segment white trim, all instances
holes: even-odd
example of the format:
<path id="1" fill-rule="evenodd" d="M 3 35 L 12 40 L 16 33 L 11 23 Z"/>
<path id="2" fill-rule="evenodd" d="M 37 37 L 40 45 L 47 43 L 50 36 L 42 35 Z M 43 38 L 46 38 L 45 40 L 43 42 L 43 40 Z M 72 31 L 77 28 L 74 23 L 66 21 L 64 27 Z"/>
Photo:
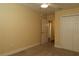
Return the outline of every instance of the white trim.
<path id="1" fill-rule="evenodd" d="M 17 49 L 14 51 L 8 53 L 0 54 L 0 56 L 7 56 L 20 52 L 29 48 L 39 45 L 41 43 L 37 43 L 37 44 L 32 45 L 22 48 Z"/>

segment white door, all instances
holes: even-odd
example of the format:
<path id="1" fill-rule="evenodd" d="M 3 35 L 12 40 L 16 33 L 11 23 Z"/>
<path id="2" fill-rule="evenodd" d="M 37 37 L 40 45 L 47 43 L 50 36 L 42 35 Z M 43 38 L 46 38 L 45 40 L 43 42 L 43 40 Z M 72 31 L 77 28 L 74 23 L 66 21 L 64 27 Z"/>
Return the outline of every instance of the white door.
<path id="1" fill-rule="evenodd" d="M 70 16 L 62 17 L 60 20 L 60 38 L 61 44 L 61 48 L 67 49 L 79 52 L 79 15 L 74 15 Z"/>
<path id="2" fill-rule="evenodd" d="M 72 44 L 73 37 L 74 25 L 74 18 L 70 17 L 62 17 L 60 20 L 60 35 L 61 47 L 62 48 L 70 50 L 72 50 L 72 46 L 73 42 Z"/>
<path id="3" fill-rule="evenodd" d="M 42 38 L 41 42 L 42 44 L 48 42 L 48 21 L 46 19 L 42 19 Z"/>
<path id="4" fill-rule="evenodd" d="M 75 27 L 74 30 L 75 28 L 74 35 L 73 46 L 73 50 L 79 52 L 79 15 L 75 16 L 73 16 L 75 19 Z"/>

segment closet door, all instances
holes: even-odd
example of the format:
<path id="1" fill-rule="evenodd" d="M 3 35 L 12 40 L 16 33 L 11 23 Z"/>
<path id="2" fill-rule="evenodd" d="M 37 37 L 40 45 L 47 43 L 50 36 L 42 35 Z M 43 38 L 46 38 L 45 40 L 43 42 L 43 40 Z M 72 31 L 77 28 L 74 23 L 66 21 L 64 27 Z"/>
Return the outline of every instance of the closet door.
<path id="1" fill-rule="evenodd" d="M 77 15 L 78 16 L 74 16 L 75 20 L 75 27 L 74 30 L 75 28 L 74 35 L 73 46 L 73 50 L 79 52 L 79 16 Z"/>
<path id="2" fill-rule="evenodd" d="M 61 47 L 62 48 L 70 50 L 72 50 L 72 42 L 73 38 L 74 26 L 74 18 L 73 18 L 70 16 L 66 16 L 64 17 L 65 16 L 61 17 L 60 22 L 60 35 Z"/>

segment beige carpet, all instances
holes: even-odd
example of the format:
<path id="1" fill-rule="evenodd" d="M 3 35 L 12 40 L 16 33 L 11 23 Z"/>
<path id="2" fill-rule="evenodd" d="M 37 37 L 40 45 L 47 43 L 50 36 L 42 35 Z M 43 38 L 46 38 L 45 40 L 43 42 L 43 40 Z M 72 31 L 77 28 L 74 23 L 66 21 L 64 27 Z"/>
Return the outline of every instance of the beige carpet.
<path id="1" fill-rule="evenodd" d="M 52 46 L 49 44 L 42 44 L 44 45 L 39 45 L 29 49 L 23 51 L 15 54 L 13 55 L 10 56 L 79 56 L 79 53 L 67 50 L 56 48 Z"/>

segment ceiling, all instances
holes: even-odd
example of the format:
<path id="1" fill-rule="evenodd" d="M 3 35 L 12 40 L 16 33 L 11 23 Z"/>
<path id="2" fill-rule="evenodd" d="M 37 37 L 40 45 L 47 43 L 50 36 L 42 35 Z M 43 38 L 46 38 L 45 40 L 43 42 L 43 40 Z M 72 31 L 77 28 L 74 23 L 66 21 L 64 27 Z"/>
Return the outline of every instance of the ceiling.
<path id="1" fill-rule="evenodd" d="M 77 7 L 79 7 L 79 3 L 50 3 L 48 8 L 43 9 L 45 8 L 40 8 L 40 5 L 43 3 L 25 3 L 27 4 L 23 4 L 31 8 L 37 12 L 44 14 L 49 14 L 54 13 L 54 11 L 65 9 Z"/>

